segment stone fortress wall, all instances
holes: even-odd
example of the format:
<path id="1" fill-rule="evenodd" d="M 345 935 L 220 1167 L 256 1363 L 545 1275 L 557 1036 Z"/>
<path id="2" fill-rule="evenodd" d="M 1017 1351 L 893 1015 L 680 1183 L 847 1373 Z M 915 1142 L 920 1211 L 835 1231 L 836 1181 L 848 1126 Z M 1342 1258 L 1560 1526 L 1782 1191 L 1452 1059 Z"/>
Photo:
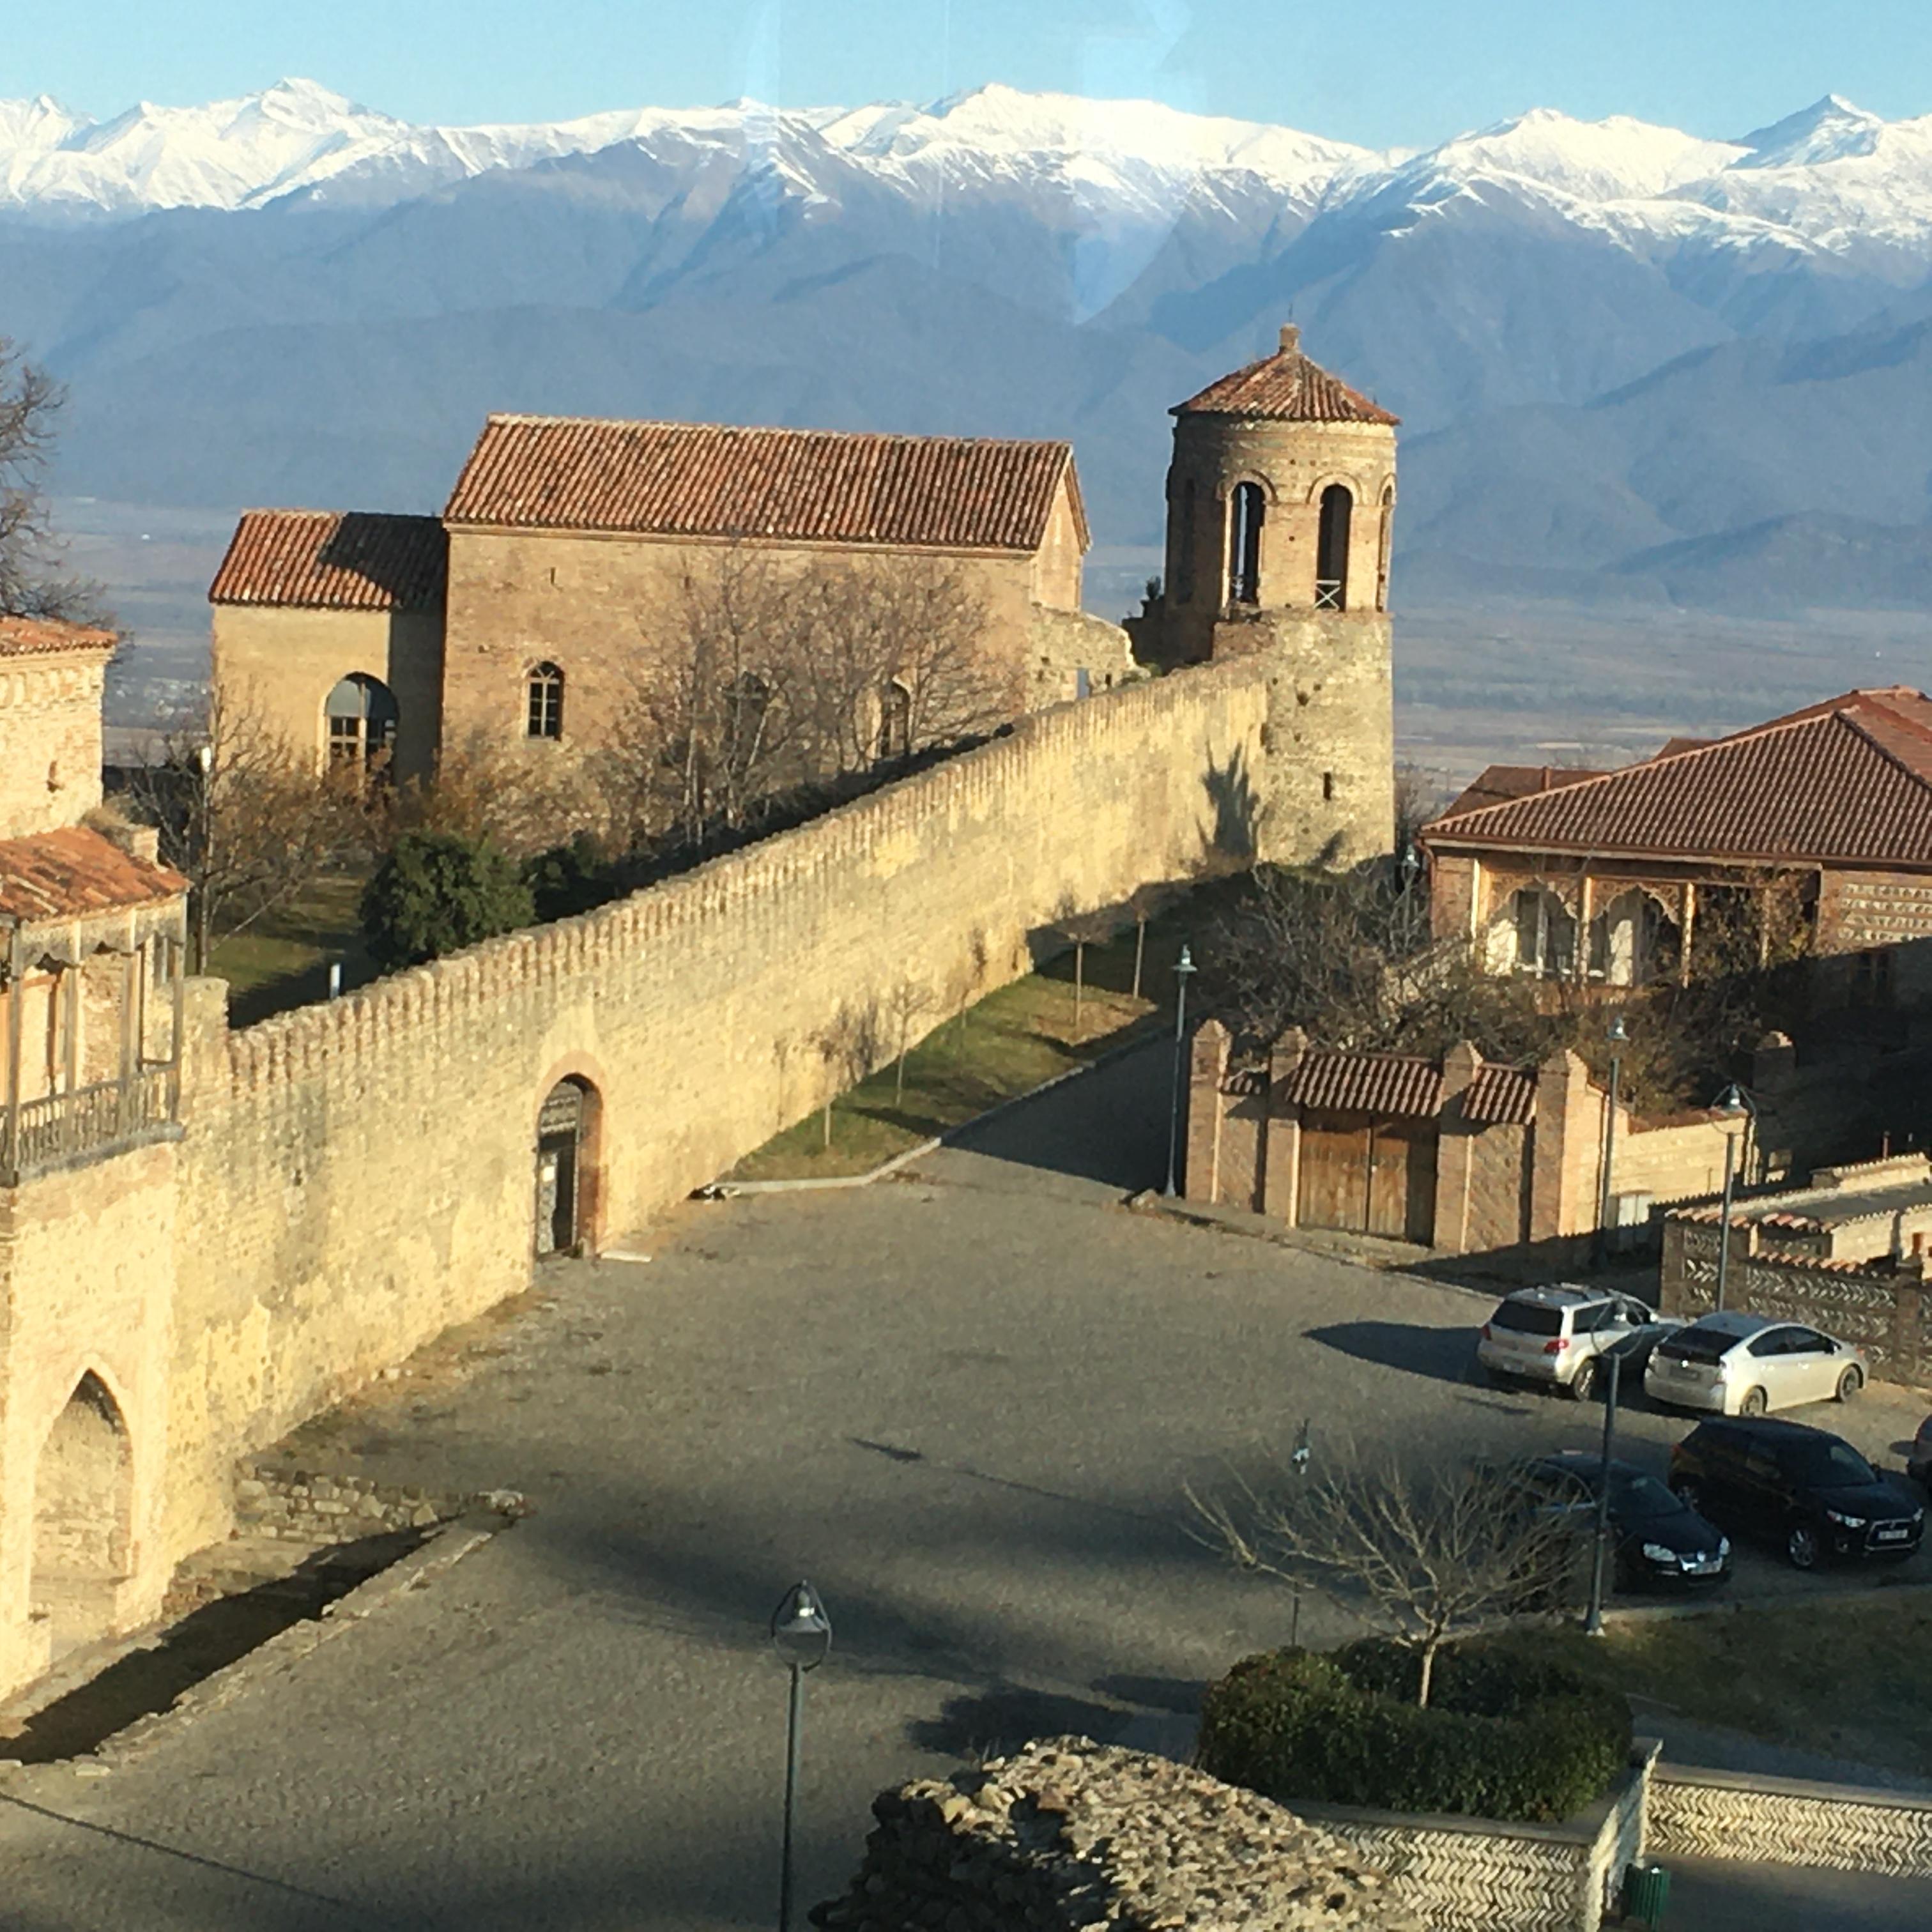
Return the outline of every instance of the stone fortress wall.
<path id="1" fill-rule="evenodd" d="M 910 978 L 940 1002 L 923 1026 L 1030 968 L 1067 912 L 1119 904 L 1138 886 L 1245 862 L 1268 811 L 1260 781 L 1270 686 L 1260 663 L 1240 658 L 1128 686 L 1025 719 L 1009 735 L 811 822 L 584 916 L 508 937 L 238 1032 L 228 1028 L 222 982 L 189 981 L 181 1138 L 22 1184 L 0 1232 L 0 1412 L 16 1417 L 0 1446 L 0 1694 L 44 1668 L 50 1634 L 29 1617 L 38 1445 L 83 1375 L 98 1376 L 125 1430 L 115 1514 L 125 1559 L 111 1624 L 125 1629 L 154 1614 L 174 1563 L 230 1528 L 235 1464 L 434 1336 L 526 1286 L 531 1268 L 536 1115 L 547 1093 L 567 1077 L 588 1087 L 583 1222 L 591 1247 L 650 1221 L 850 1080 L 819 1042 L 881 1010 L 898 982 Z"/>

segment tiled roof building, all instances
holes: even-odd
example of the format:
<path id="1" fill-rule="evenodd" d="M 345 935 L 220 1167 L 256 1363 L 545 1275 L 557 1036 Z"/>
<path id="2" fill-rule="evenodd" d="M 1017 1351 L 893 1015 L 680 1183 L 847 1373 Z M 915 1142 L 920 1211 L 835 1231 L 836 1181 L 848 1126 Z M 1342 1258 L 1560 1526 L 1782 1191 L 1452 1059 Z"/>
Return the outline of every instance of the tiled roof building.
<path id="1" fill-rule="evenodd" d="M 1829 954 L 1874 953 L 1867 977 L 1891 979 L 1892 948 L 1932 938 L 1932 700 L 1906 687 L 1857 690 L 1713 741 L 1675 740 L 1655 757 L 1608 773 L 1545 772 L 1540 784 L 1528 768 L 1491 767 L 1422 836 L 1435 861 L 1432 904 L 1438 933 L 1467 932 L 1496 968 L 1628 984 L 1668 969 L 1687 976 L 1695 968 L 1699 894 L 1724 896 L 1730 926 L 1739 895 L 1756 900 L 1762 956 L 1768 958 L 1774 941 L 1772 897 L 1796 898 L 1814 951 Z"/>
<path id="2" fill-rule="evenodd" d="M 244 513 L 208 592 L 211 604 L 358 610 L 416 610 L 434 608 L 443 600 L 448 543 L 442 524 L 435 518 L 361 512 L 258 510 Z"/>
<path id="3" fill-rule="evenodd" d="M 1400 419 L 1322 368 L 1300 350 L 1299 330 L 1290 324 L 1282 327 L 1279 350 L 1220 379 L 1174 408 L 1173 414 L 1214 414 L 1281 422 L 1372 424 L 1394 428 Z"/>

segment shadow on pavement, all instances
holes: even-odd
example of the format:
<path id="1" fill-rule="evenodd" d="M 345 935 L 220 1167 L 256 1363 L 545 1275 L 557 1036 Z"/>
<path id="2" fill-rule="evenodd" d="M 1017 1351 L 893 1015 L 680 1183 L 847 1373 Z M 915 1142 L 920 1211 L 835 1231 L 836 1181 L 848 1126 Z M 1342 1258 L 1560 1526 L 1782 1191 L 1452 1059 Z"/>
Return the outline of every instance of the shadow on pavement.
<path id="1" fill-rule="evenodd" d="M 1085 1736 L 1102 1744 L 1120 1742 L 1136 1727 L 1136 1713 L 1113 1706 L 1060 1694 L 1037 1691 L 1011 1685 L 949 1697 L 936 1716 L 913 1719 L 905 1728 L 908 1741 L 923 1750 L 962 1757 L 987 1759 L 1006 1755 L 1036 1738 L 1065 1735 Z"/>
<path id="2" fill-rule="evenodd" d="M 1376 1321 L 1354 1321 L 1329 1324 L 1306 1330 L 1308 1338 L 1354 1358 L 1454 1384 L 1484 1386 L 1474 1369 L 1471 1330 Z"/>
<path id="3" fill-rule="evenodd" d="M 1127 1193 L 1160 1184 L 1166 1173 L 1173 1056 L 1172 1041 L 1157 1036 L 1038 1096 L 962 1129 L 950 1138 L 950 1146 L 1002 1161 L 1104 1183 Z"/>

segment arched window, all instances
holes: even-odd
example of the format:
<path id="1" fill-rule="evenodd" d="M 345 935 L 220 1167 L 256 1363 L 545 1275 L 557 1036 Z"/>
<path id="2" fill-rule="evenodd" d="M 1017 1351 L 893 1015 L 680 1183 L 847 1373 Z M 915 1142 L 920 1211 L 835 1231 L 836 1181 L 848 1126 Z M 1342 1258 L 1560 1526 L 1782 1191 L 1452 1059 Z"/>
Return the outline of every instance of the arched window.
<path id="1" fill-rule="evenodd" d="M 1347 608 L 1347 579 L 1353 500 L 1352 492 L 1343 484 L 1333 484 L 1324 489 L 1321 497 L 1315 601 L 1317 609 L 1340 610 Z"/>
<path id="2" fill-rule="evenodd" d="M 888 682 L 881 693 L 879 754 L 882 759 L 890 759 L 909 755 L 912 748 L 912 698 L 909 689 L 896 679 Z"/>
<path id="3" fill-rule="evenodd" d="M 1174 567 L 1174 588 L 1177 602 L 1190 602 L 1193 594 L 1196 532 L 1196 487 L 1191 477 L 1182 483 L 1175 506 L 1178 524 Z"/>
<path id="4" fill-rule="evenodd" d="M 1388 598 L 1392 545 L 1392 525 L 1394 497 L 1394 485 L 1385 485 L 1381 501 L 1376 609 L 1384 612 L 1388 608 Z"/>
<path id="5" fill-rule="evenodd" d="M 340 680 L 330 692 L 326 704 L 328 734 L 328 754 L 330 764 L 365 769 L 386 759 L 393 748 L 398 716 L 396 700 L 387 686 L 376 678 L 356 673 Z"/>
<path id="6" fill-rule="evenodd" d="M 1230 501 L 1229 530 L 1228 602 L 1232 604 L 1254 604 L 1259 602 L 1259 571 L 1261 536 L 1265 509 L 1264 496 L 1259 484 L 1244 482 L 1236 487 Z"/>
<path id="7" fill-rule="evenodd" d="M 564 674 L 556 664 L 545 662 L 534 667 L 526 676 L 526 736 L 531 739 L 560 740 L 562 736 Z"/>

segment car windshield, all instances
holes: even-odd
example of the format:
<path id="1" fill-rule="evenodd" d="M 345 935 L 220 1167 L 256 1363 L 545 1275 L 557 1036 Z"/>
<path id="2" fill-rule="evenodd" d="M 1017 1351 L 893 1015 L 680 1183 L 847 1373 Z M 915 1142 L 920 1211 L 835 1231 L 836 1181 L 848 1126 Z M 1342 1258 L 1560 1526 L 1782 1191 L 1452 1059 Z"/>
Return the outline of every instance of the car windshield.
<path id="1" fill-rule="evenodd" d="M 1491 1327 L 1536 1335 L 1556 1336 L 1562 1332 L 1562 1310 L 1538 1304 L 1506 1300 L 1500 1304 L 1491 1318 Z"/>
<path id="2" fill-rule="evenodd" d="M 1616 1472 L 1612 1474 L 1611 1507 L 1619 1515 L 1632 1518 L 1648 1518 L 1675 1514 L 1683 1507 L 1664 1485 L 1650 1475 L 1637 1472 Z"/>
<path id="3" fill-rule="evenodd" d="M 1742 1338 L 1734 1331 L 1704 1329 L 1694 1325 L 1666 1336 L 1658 1345 L 1657 1353 L 1666 1357 L 1706 1364 L 1717 1362 L 1737 1346 Z"/>
<path id="4" fill-rule="evenodd" d="M 1879 1479 L 1871 1465 L 1850 1445 L 1836 1441 L 1794 1443 L 1787 1450 L 1784 1459 L 1791 1473 L 1799 1480 L 1822 1486 L 1839 1486 L 1875 1484 Z"/>

